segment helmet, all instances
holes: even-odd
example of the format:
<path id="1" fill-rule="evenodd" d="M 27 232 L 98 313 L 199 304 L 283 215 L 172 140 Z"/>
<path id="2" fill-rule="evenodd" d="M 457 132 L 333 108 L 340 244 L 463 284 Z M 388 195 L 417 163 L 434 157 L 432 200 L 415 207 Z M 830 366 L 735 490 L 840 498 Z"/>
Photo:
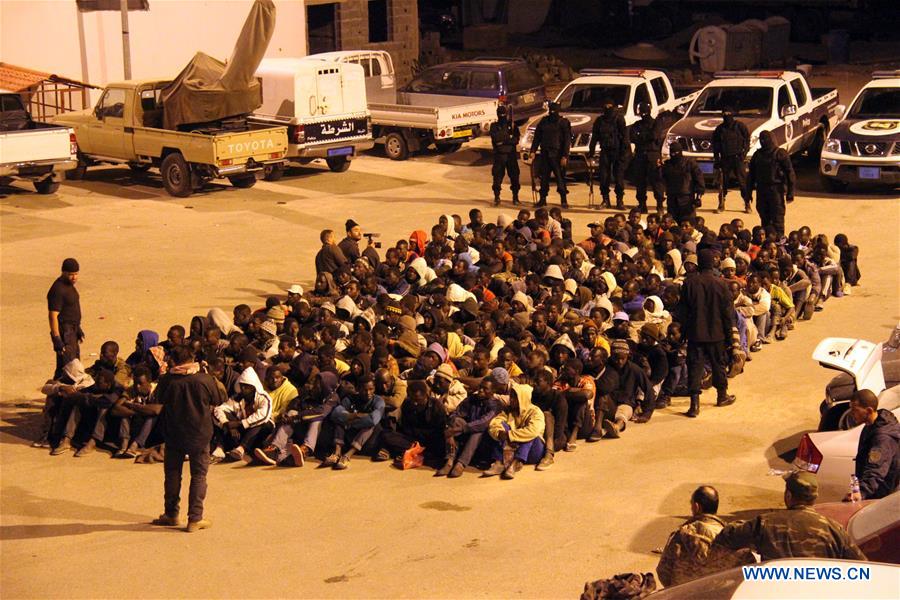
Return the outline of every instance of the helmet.
<path id="1" fill-rule="evenodd" d="M 642 116 L 649 115 L 651 114 L 651 105 L 647 102 L 643 102 L 638 105 L 638 114 Z"/>
<path id="2" fill-rule="evenodd" d="M 501 104 L 499 105 L 498 105 L 496 113 L 498 118 L 502 119 L 508 116 L 508 109 L 506 105 Z"/>
<path id="3" fill-rule="evenodd" d="M 557 102 L 553 101 L 548 103 L 548 112 L 551 114 L 558 114 L 560 111 L 560 104 Z"/>

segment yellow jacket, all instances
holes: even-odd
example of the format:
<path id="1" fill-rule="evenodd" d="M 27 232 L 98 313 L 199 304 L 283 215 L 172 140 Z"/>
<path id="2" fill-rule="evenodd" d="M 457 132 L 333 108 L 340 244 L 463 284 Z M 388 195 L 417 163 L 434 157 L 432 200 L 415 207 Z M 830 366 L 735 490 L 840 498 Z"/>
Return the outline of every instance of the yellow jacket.
<path id="1" fill-rule="evenodd" d="M 545 427 L 544 415 L 540 408 L 533 405 L 531 400 L 533 388 L 529 385 L 511 382 L 512 389 L 518 400 L 519 408 L 518 416 L 513 414 L 508 407 L 491 420 L 489 427 L 489 432 L 492 438 L 498 439 L 500 432 L 504 429 L 503 424 L 508 424 L 510 428 L 509 437 L 510 442 L 524 443 L 543 436 Z"/>

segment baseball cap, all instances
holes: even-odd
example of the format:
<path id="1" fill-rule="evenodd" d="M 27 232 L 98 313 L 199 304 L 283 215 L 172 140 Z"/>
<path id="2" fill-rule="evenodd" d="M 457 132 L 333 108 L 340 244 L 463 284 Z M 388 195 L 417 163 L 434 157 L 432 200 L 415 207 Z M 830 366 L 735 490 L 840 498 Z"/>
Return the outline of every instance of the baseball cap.
<path id="1" fill-rule="evenodd" d="M 614 314 L 612 318 L 613 321 L 630 321 L 630 319 L 627 313 L 622 311 L 619 311 Z"/>
<path id="2" fill-rule="evenodd" d="M 792 497 L 802 500 L 811 501 L 816 499 L 818 495 L 818 483 L 815 475 L 807 471 L 797 471 L 785 476 L 786 489 L 791 492 Z"/>
<path id="3" fill-rule="evenodd" d="M 302 295 L 304 292 L 303 287 L 298 284 L 293 284 L 288 288 L 287 287 L 286 291 L 291 294 L 295 294 Z"/>

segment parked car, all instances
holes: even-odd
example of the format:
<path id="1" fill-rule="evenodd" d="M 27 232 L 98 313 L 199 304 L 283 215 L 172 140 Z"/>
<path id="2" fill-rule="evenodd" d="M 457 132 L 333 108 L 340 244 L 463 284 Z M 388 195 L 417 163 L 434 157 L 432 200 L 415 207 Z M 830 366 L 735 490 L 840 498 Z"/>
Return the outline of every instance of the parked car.
<path id="1" fill-rule="evenodd" d="M 546 88 L 540 76 L 523 58 L 509 58 L 480 57 L 470 60 L 442 64 L 427 68 L 400 91 L 406 92 L 476 97 L 496 99 L 500 103 L 511 108 L 514 121 L 519 123 L 544 112 L 544 104 L 547 99 Z"/>
<path id="2" fill-rule="evenodd" d="M 94 109 L 56 115 L 51 121 L 74 128 L 79 148 L 79 165 L 67 175 L 73 179 L 81 178 L 89 166 L 102 163 L 127 164 L 133 171 L 144 172 L 152 168 L 159 168 L 166 191 L 172 196 L 187 197 L 204 182 L 218 177 L 227 177 L 235 187 L 250 188 L 256 183 L 255 173 L 271 165 L 281 165 L 288 145 L 285 127 L 261 127 L 251 124 L 242 116 L 186 131 L 162 129 L 164 109 L 159 94 L 172 82 L 167 80 L 117 82 L 107 86 Z"/>
<path id="3" fill-rule="evenodd" d="M 728 71 L 715 73 L 715 79 L 706 86 L 693 103 L 684 118 L 669 129 L 663 151 L 664 158 L 668 158 L 668 149 L 672 142 L 679 141 L 685 148 L 684 155 L 695 159 L 706 177 L 712 179 L 715 175 L 712 146 L 713 131 L 722 122 L 721 111 L 726 108 L 734 108 L 736 119 L 744 123 L 750 132 L 750 146 L 748 160 L 759 148 L 758 136 L 762 130 L 771 131 L 777 144 L 791 155 L 805 151 L 818 158 L 829 132 L 843 112 L 836 88 L 810 88 L 802 73 L 790 71 Z"/>
<path id="4" fill-rule="evenodd" d="M 41 194 L 50 194 L 55 192 L 60 184 L 59 178 L 61 174 L 76 167 L 78 149 L 72 129 L 34 121 L 18 94 L 0 91 L 0 185 L 6 185 L 15 180 L 31 181 L 36 191 Z"/>
<path id="5" fill-rule="evenodd" d="M 655 600 L 717 600 L 763 598 L 824 600 L 853 598 L 857 600 L 896 598 L 900 593 L 900 566 L 876 562 L 818 558 L 790 558 L 767 561 L 758 565 L 731 568 L 691 581 L 655 592 L 644 598 Z M 753 569 L 751 577 L 745 577 L 746 569 Z"/>
<path id="6" fill-rule="evenodd" d="M 870 561 L 900 564 L 900 492 L 896 492 L 884 498 L 854 502 L 840 502 L 816 504 L 814 510 L 838 522 L 847 530 L 850 537 L 863 552 Z"/>
<path id="7" fill-rule="evenodd" d="M 842 338 L 828 338 L 822 341 L 813 352 L 813 359 L 819 362 L 821 366 L 840 371 L 825 387 L 825 397 L 820 406 L 820 416 L 819 431 L 830 431 L 840 429 L 847 429 L 855 425 L 849 411 L 850 400 L 857 389 L 868 389 L 879 395 L 883 390 L 892 388 L 900 383 L 900 324 L 886 341 L 877 344 L 863 340 Z"/>
<path id="8" fill-rule="evenodd" d="M 315 159 L 324 159 L 330 170 L 337 172 L 347 171 L 351 161 L 359 152 L 373 147 L 370 114 L 367 107 L 364 73 L 360 65 L 346 63 L 324 64 L 319 62 L 293 58 L 264 58 L 256 73 L 261 79 L 264 92 L 262 105 L 251 118 L 249 122 L 267 126 L 286 126 L 289 144 L 285 160 L 306 164 Z M 265 179 L 278 180 L 283 174 L 282 166 L 272 166 L 266 170 Z"/>
<path id="9" fill-rule="evenodd" d="M 663 119 L 667 124 L 680 119 L 679 108 L 682 112 L 699 93 L 699 88 L 674 88 L 665 72 L 646 69 L 587 69 L 579 72 L 579 77 L 570 82 L 558 95 L 556 100 L 561 106 L 561 114 L 569 120 L 572 126 L 572 142 L 569 154 L 581 159 L 569 163 L 568 172 L 577 172 L 585 167 L 594 121 L 602 111 L 602 104 L 606 98 L 612 99 L 623 115 L 626 125 L 630 126 L 639 120 L 638 108 L 641 103 L 649 103 L 654 117 Z M 529 153 L 538 118 L 534 118 L 528 125 L 520 143 L 519 149 L 522 159 L 528 164 L 531 160 Z"/>
<path id="10" fill-rule="evenodd" d="M 871 80 L 857 94 L 843 118 L 830 133 L 820 158 L 820 174 L 825 187 L 833 191 L 843 191 L 852 183 L 868 183 L 900 186 L 900 70 L 874 72 Z"/>
<path id="11" fill-rule="evenodd" d="M 307 60 L 357 64 L 362 66 L 366 83 L 366 97 L 372 120 L 372 134 L 375 142 L 384 145 L 387 156 L 394 160 L 405 160 L 413 153 L 433 145 L 440 152 L 452 152 L 458 150 L 464 142 L 487 133 L 492 122 L 496 121 L 497 100 L 481 100 L 453 95 L 431 94 L 398 91 L 392 59 L 388 52 L 376 50 L 341 51 L 310 55 Z"/>

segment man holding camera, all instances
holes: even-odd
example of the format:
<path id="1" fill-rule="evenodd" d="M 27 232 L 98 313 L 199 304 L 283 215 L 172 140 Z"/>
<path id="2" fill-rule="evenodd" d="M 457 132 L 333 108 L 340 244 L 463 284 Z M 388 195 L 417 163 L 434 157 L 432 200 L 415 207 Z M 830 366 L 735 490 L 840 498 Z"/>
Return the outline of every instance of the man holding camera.
<path id="1" fill-rule="evenodd" d="M 375 249 L 380 247 L 380 243 L 374 242 L 374 238 L 380 235 L 376 233 L 364 234 L 359 224 L 352 219 L 347 219 L 345 225 L 347 236 L 337 245 L 351 264 L 361 257 L 367 258 L 371 263 L 374 269 L 379 264 L 380 258 Z M 368 240 L 367 247 L 361 252 L 359 248 L 359 241 L 365 236 Z"/>

